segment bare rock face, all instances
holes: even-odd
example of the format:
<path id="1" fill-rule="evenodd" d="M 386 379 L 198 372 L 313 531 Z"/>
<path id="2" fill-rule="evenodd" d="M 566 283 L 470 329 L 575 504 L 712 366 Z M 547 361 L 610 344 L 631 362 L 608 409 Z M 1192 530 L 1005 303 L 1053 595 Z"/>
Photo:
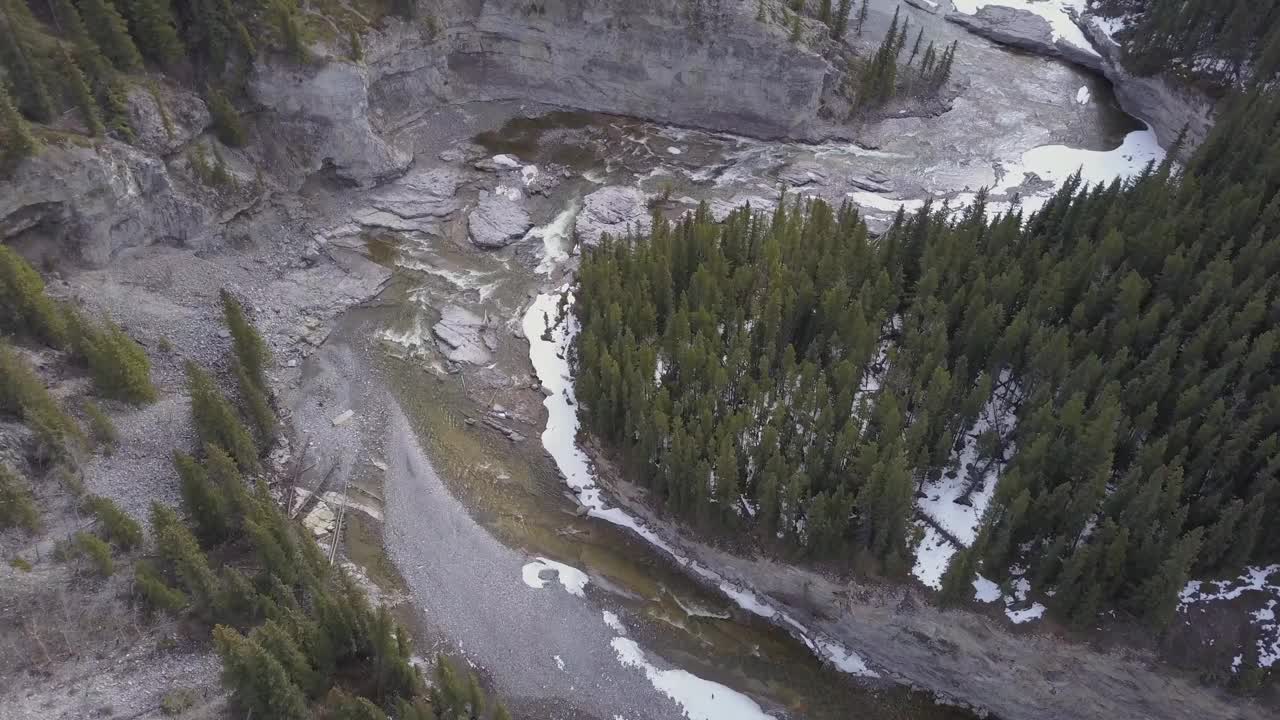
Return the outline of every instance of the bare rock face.
<path id="1" fill-rule="evenodd" d="M 130 124 L 136 134 L 136 146 L 145 151 L 163 156 L 174 153 L 200 135 L 210 124 L 210 114 L 203 101 L 192 93 L 155 83 L 154 90 L 137 86 L 131 88 L 127 97 L 127 107 Z"/>
<path id="2" fill-rule="evenodd" d="M 624 236 L 631 232 L 643 233 L 648 231 L 651 223 L 644 194 L 638 189 L 628 186 L 609 186 L 595 191 L 584 198 L 583 205 L 575 221 L 575 229 L 580 243 L 587 246 L 594 246 L 598 244 L 603 233 L 608 233 L 615 238 Z"/>
<path id="3" fill-rule="evenodd" d="M 63 252 L 93 265 L 103 265 L 124 248 L 166 243 L 203 249 L 210 246 L 220 235 L 221 228 L 213 222 L 215 210 L 175 186 L 163 161 L 117 141 L 105 141 L 89 147 L 71 143 L 45 147 L 41 153 L 24 161 L 9 180 L 0 180 L 0 238 L 21 244 L 24 237 L 32 237 L 43 253 L 61 245 Z"/>
<path id="4" fill-rule="evenodd" d="M 457 99 L 521 99 L 765 137 L 804 137 L 812 131 L 829 63 L 802 45 L 788 43 L 786 29 L 755 21 L 756 3 L 706 2 L 691 4 L 684 0 L 632 0 L 628 2 L 553 2 L 531 5 L 523 0 L 488 0 L 482 3 L 452 0 L 448 31 L 447 66 L 452 76 L 451 93 Z"/>
<path id="5" fill-rule="evenodd" d="M 433 334 L 442 353 L 452 361 L 483 365 L 492 362 L 492 353 L 496 348 L 496 338 L 484 319 L 465 308 L 449 305 L 441 309 L 441 318 L 433 327 Z"/>
<path id="6" fill-rule="evenodd" d="M 994 5 L 982 6 L 975 14 L 955 12 L 947 14 L 946 19 L 994 42 L 1027 50 L 1045 56 L 1059 58 L 1097 72 L 1102 71 L 1103 61 L 1099 55 L 1059 38 L 1055 40 L 1052 28 L 1046 19 L 1030 11 Z"/>
<path id="7" fill-rule="evenodd" d="M 1122 49 L 1091 16 L 1086 15 L 1080 23 L 1083 30 L 1106 60 L 1102 68 L 1103 74 L 1112 82 L 1117 100 L 1124 110 L 1150 124 L 1161 145 L 1167 147 L 1174 142 L 1185 125 L 1187 131 L 1186 146 L 1190 149 L 1200 144 L 1208 135 L 1213 125 L 1213 102 L 1202 93 L 1177 80 L 1161 76 L 1141 77 L 1128 72 L 1122 65 Z"/>
<path id="8" fill-rule="evenodd" d="M 472 241 L 478 247 L 489 250 L 503 248 L 521 238 L 534 226 L 528 213 L 519 202 L 504 194 L 487 192 L 482 194 L 477 205 L 468 217 L 469 234 Z"/>
<path id="9" fill-rule="evenodd" d="M 376 227 L 400 231 L 428 231 L 460 209 L 460 201 L 455 197 L 459 185 L 463 179 L 455 169 L 444 167 L 416 170 L 379 189 L 371 199 L 368 207 L 360 209 L 353 214 L 353 220 L 364 227 Z"/>
<path id="10" fill-rule="evenodd" d="M 375 133 L 369 118 L 369 70 L 363 66 L 331 60 L 323 65 L 302 67 L 270 61 L 256 63 L 249 87 L 252 98 L 270 111 L 258 125 L 258 130 L 267 140 L 261 144 L 277 167 L 304 175 L 330 168 L 338 178 L 363 186 L 370 186 L 401 175 L 413 160 L 411 154 L 387 143 Z M 297 157 L 305 158 L 299 167 Z"/>

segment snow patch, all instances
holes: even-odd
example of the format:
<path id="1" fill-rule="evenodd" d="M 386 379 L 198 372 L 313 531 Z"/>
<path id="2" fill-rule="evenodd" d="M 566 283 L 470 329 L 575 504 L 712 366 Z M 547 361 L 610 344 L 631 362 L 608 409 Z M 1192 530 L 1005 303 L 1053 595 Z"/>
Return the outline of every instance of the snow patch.
<path id="1" fill-rule="evenodd" d="M 984 603 L 992 603 L 1001 599 L 1002 594 L 998 585 L 979 574 L 977 574 L 972 582 L 975 590 L 974 599 Z"/>
<path id="2" fill-rule="evenodd" d="M 625 634 L 626 630 L 619 617 L 614 613 L 607 610 L 602 611 L 603 620 L 608 627 L 620 634 Z"/>
<path id="3" fill-rule="evenodd" d="M 1087 86 L 1081 86 L 1077 92 L 1075 98 L 1077 104 L 1083 105 L 1088 104 L 1091 100 L 1091 92 Z"/>
<path id="4" fill-rule="evenodd" d="M 651 684 L 682 707 L 685 716 L 690 720 L 761 720 L 774 717 L 767 714 L 750 698 L 723 685 L 703 679 L 679 669 L 661 670 L 648 661 L 639 646 L 632 640 L 625 638 L 615 638 L 611 643 L 621 666 L 642 669 Z"/>
<path id="5" fill-rule="evenodd" d="M 547 425 L 541 436 L 544 447 L 554 460 L 565 481 L 591 516 L 627 528 L 718 588 L 740 607 L 764 618 L 779 621 L 792 629 L 794 635 L 818 655 L 841 668 L 860 668 L 857 674 L 869 677 L 879 676 L 864 663 L 853 662 L 857 654 L 831 638 L 820 635 L 774 607 L 755 593 L 731 583 L 717 573 L 685 556 L 651 529 L 619 508 L 607 506 L 587 456 L 576 444 L 579 423 L 572 374 L 568 359 L 572 342 L 578 331 L 577 321 L 572 311 L 575 298 L 567 283 L 558 292 L 541 294 L 534 299 L 522 320 L 522 329 L 530 344 L 530 360 L 546 394 L 544 404 L 548 413 Z M 558 309 L 563 297 L 566 311 L 561 318 Z M 825 643 L 821 648 L 814 638 Z"/>
<path id="6" fill-rule="evenodd" d="M 1180 593 L 1179 612 L 1188 612 L 1194 605 L 1238 599 L 1247 593 L 1260 593 L 1270 596 L 1261 608 L 1251 613 L 1251 623 L 1257 627 L 1257 667 L 1270 668 L 1280 662 L 1280 625 L 1276 617 L 1276 609 L 1280 604 L 1280 564 L 1261 567 L 1248 567 L 1245 572 L 1236 578 L 1216 581 L 1191 580 Z M 1243 653 L 1234 659 L 1232 669 L 1234 673 L 1243 662 Z"/>
<path id="7" fill-rule="evenodd" d="M 867 191 L 855 191 L 847 194 L 856 204 L 885 212 L 896 213 L 900 207 L 909 212 L 917 211 L 924 205 L 925 199 L 899 199 L 889 198 L 879 194 Z"/>
<path id="8" fill-rule="evenodd" d="M 588 576 L 582 571 L 571 566 L 541 557 L 537 557 L 533 562 L 525 564 L 522 569 L 522 578 L 525 584 L 534 589 L 543 589 L 547 581 L 543 576 L 543 572 L 555 572 L 560 583 L 567 593 L 580 597 L 585 597 L 584 590 L 588 582 Z"/>
<path id="9" fill-rule="evenodd" d="M 1094 55 L 1099 55 L 1073 18 L 1073 14 L 1078 17 L 1085 8 L 1087 0 L 952 0 L 956 11 L 967 14 L 975 14 L 982 8 L 988 6 L 1000 6 L 1012 9 L 1027 11 L 1042 17 L 1050 24 L 1053 41 L 1063 41 Z"/>
<path id="10" fill-rule="evenodd" d="M 916 560 L 911 573 L 925 585 L 936 590 L 941 590 L 941 580 L 952 557 L 957 551 L 954 545 L 930 525 L 918 520 L 914 523 L 925 532 L 916 550 Z"/>

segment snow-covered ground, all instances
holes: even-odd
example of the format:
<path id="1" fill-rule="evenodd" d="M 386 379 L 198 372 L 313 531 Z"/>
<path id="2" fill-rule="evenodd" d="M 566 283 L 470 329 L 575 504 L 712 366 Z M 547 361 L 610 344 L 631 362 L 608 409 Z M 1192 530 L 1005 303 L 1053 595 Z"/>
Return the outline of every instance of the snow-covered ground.
<path id="1" fill-rule="evenodd" d="M 1261 608 L 1252 613 L 1252 623 L 1258 628 L 1258 638 L 1256 642 L 1257 666 L 1270 669 L 1280 661 L 1280 626 L 1277 622 L 1276 610 L 1280 603 L 1280 564 L 1263 567 L 1250 567 L 1242 574 L 1235 578 L 1214 581 L 1192 580 L 1181 590 L 1179 611 L 1186 614 L 1195 606 L 1214 602 L 1235 600 L 1247 594 L 1260 593 L 1266 598 Z M 1247 656 L 1243 653 L 1233 660 L 1232 672 L 1236 672 Z M 1189 624 L 1193 621 L 1188 617 L 1185 622 Z"/>
<path id="2" fill-rule="evenodd" d="M 585 573 L 577 568 L 545 558 L 539 557 L 523 566 L 522 571 L 523 582 L 530 587 L 536 589 L 542 589 L 548 580 L 543 577 L 544 573 L 554 572 L 559 582 L 568 593 L 580 597 L 584 597 L 584 591 L 589 579 Z"/>
<path id="3" fill-rule="evenodd" d="M 746 696 L 718 683 L 700 678 L 681 669 L 661 670 L 648 661 L 643 651 L 635 641 L 624 637 L 617 637 L 611 642 L 620 663 L 625 667 L 641 669 L 654 687 L 668 696 L 680 705 L 689 720 L 761 720 L 774 718 L 762 710 L 759 705 Z"/>
<path id="4" fill-rule="evenodd" d="M 574 300 L 567 284 L 559 292 L 540 294 L 523 316 L 523 330 L 530 343 L 530 359 L 547 395 L 544 404 L 548 413 L 547 425 L 542 435 L 543 445 L 556 463 L 567 484 L 590 515 L 629 529 L 720 589 L 723 594 L 742 608 L 787 628 L 816 654 L 844 672 L 867 677 L 879 677 L 855 651 L 830 638 L 812 630 L 749 589 L 731 583 L 709 568 L 688 558 L 654 531 L 620 508 L 607 506 L 589 460 L 576 441 L 579 426 L 572 374 L 567 356 L 579 326 L 571 310 Z M 642 655 L 637 659 L 625 645 L 618 657 L 650 671 Z M 563 295 L 567 301 L 565 317 L 557 317 L 557 307 Z M 749 714 L 716 716 L 717 720 L 766 716 Z M 697 715 L 686 705 L 691 717 L 713 717 Z M 656 675 L 666 683 L 670 676 Z"/>
<path id="5" fill-rule="evenodd" d="M 1012 593 L 1004 593 L 997 584 L 978 574 L 973 581 L 975 600 L 985 603 L 1004 602 L 1006 617 L 1015 624 L 1021 624 L 1041 618 L 1046 610 L 1045 606 L 1037 602 L 1027 603 L 1027 595 L 1030 590 L 1030 582 L 1022 577 L 1017 577 L 1013 582 Z"/>
<path id="6" fill-rule="evenodd" d="M 1078 16 L 1085 8 L 1087 0 L 951 0 L 958 13 L 975 14 L 984 6 L 999 6 L 1031 12 L 1044 18 L 1050 24 L 1054 41 L 1061 40 L 1095 55 L 1097 54 L 1092 45 L 1072 18 L 1071 12 Z"/>
<path id="7" fill-rule="evenodd" d="M 1060 145 L 1047 145 L 1034 148 L 1023 154 L 1021 161 L 1005 167 L 1004 183 L 998 192 L 1006 192 L 1021 184 L 1027 174 L 1033 174 L 1040 178 L 1058 185 L 1079 170 L 1084 184 L 1110 183 L 1116 177 L 1127 178 L 1137 175 L 1151 162 L 1160 163 L 1166 155 L 1165 150 L 1161 148 L 1154 132 L 1148 127 L 1127 134 L 1119 147 L 1108 151 L 1092 151 Z M 1040 208 L 1052 195 L 1053 189 L 1024 198 L 1023 206 L 1028 212 Z"/>

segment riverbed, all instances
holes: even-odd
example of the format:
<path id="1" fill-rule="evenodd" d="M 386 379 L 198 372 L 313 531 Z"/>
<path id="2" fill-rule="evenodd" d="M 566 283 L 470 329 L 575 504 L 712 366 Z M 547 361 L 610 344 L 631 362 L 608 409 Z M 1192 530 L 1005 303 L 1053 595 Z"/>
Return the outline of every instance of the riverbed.
<path id="1" fill-rule="evenodd" d="M 900 206 L 911 212 L 929 202 L 963 208 L 985 187 L 993 190 L 989 213 L 1034 209 L 1078 165 L 1092 182 L 1134 172 L 1162 155 L 1148 131 L 1117 108 L 1104 80 L 1059 62 L 1009 52 L 927 18 L 929 31 L 960 41 L 961 88 L 949 111 L 936 116 L 891 118 L 862 129 L 855 140 L 811 144 L 754 139 L 553 108 L 498 103 L 442 110 L 400 130 L 400 141 L 415 147 L 419 160 L 406 178 L 362 196 L 347 194 L 323 233 L 393 270 L 393 280 L 374 305 L 348 313 L 307 365 L 298 413 L 326 417 L 335 404 L 355 410 L 355 445 L 321 449 L 348 455 L 349 480 L 380 500 L 383 523 L 360 520 L 346 536 L 349 555 L 375 566 L 423 646 L 465 657 L 518 716 L 569 718 L 913 718 L 969 718 L 968 711 L 938 701 L 986 707 L 984 699 L 903 671 L 884 636 L 868 649 L 812 605 L 802 618 L 786 605 L 809 596 L 811 579 L 767 593 L 721 575 L 713 562 L 694 562 L 667 533 L 627 512 L 580 473 L 593 473 L 577 446 L 563 355 L 568 329 L 554 317 L 576 263 L 575 237 L 644 226 L 652 208 L 672 219 L 705 201 L 716 216 L 744 203 L 765 209 L 783 196 L 812 196 L 858 205 L 873 229 L 885 227 Z M 485 197 L 515 207 L 520 234 L 500 250 L 480 250 L 470 241 Z M 832 590 L 854 604 L 871 590 L 850 583 Z"/>

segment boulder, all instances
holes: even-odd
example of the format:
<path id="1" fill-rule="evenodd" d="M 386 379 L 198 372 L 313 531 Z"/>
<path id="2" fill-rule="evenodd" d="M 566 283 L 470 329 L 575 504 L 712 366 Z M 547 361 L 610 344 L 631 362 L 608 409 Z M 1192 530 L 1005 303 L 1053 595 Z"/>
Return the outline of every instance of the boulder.
<path id="1" fill-rule="evenodd" d="M 603 232 L 615 237 L 622 237 L 631 232 L 644 233 L 649 231 L 650 217 L 644 194 L 633 186 L 608 186 L 595 191 L 584 198 L 583 205 L 575 221 L 575 228 L 579 243 L 589 246 L 599 244 Z"/>
<path id="2" fill-rule="evenodd" d="M 468 217 L 469 236 L 476 246 L 489 250 L 502 248 L 523 237 L 533 224 L 528 213 L 520 203 L 512 198 L 510 194 L 503 194 L 483 192 L 478 203 Z"/>
<path id="3" fill-rule="evenodd" d="M 440 350 L 447 358 L 455 362 L 464 362 L 476 365 L 486 365 L 492 362 L 492 352 L 496 347 L 496 340 L 483 318 L 464 308 L 453 305 L 448 305 L 441 309 L 441 318 L 433 327 L 433 332 Z"/>
<path id="4" fill-rule="evenodd" d="M 157 82 L 147 87 L 135 85 L 127 93 L 127 111 L 130 124 L 136 136 L 135 145 L 145 151 L 164 156 L 174 153 L 204 132 L 211 122 L 209 111 L 203 101 L 192 93 L 163 85 Z"/>
<path id="5" fill-rule="evenodd" d="M 1061 38 L 1055 38 L 1053 28 L 1045 18 L 1027 10 L 1011 8 L 997 5 L 985 5 L 973 14 L 954 12 L 947 14 L 946 19 L 994 42 L 1023 49 L 1037 54 L 1061 59 L 1100 73 L 1103 67 L 1102 56 L 1088 48 L 1079 47 Z"/>

